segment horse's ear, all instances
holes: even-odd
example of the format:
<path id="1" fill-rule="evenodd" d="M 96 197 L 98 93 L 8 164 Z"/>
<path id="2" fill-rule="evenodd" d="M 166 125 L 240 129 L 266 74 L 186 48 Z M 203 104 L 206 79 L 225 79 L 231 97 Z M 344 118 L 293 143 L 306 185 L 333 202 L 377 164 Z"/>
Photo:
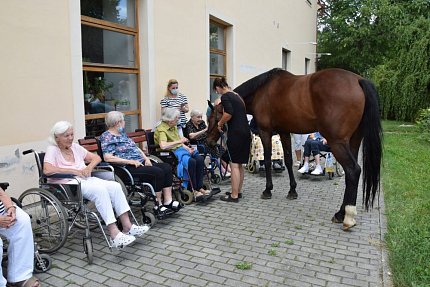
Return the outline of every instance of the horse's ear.
<path id="1" fill-rule="evenodd" d="M 210 101 L 211 100 L 207 100 L 209 108 L 213 111 L 214 110 L 214 106 L 213 105 Z"/>

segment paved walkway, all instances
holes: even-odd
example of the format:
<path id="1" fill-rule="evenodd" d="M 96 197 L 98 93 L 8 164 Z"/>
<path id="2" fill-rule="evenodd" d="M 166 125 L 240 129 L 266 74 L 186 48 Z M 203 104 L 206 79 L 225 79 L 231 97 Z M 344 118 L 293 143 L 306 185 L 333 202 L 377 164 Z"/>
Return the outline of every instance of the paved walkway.
<path id="1" fill-rule="evenodd" d="M 250 286 L 384 286 L 388 286 L 385 252 L 382 247 L 381 240 L 385 231 L 385 219 L 381 194 L 379 206 L 366 213 L 361 205 L 357 206 L 357 226 L 349 232 L 341 231 L 341 225 L 331 223 L 331 217 L 339 208 L 343 195 L 344 179 L 336 177 L 333 181 L 326 178 L 298 178 L 298 200 L 290 201 L 285 197 L 289 188 L 287 172 L 274 175 L 274 192 L 271 200 L 261 200 L 259 196 L 265 185 L 264 177 L 246 172 L 244 198 L 237 204 L 213 200 L 205 205 L 192 204 L 168 219 L 161 221 L 131 247 L 111 253 L 96 231 L 94 240 L 94 263 L 88 266 L 82 246 L 82 232 L 74 233 L 68 240 L 65 246 L 53 255 L 53 268 L 45 274 L 39 274 L 44 286 Z M 250 269 L 242 270 L 235 266 L 240 263 L 249 263 Z M 229 182 L 220 185 L 223 192 L 229 191 Z M 357 203 L 362 204 L 360 191 Z"/>

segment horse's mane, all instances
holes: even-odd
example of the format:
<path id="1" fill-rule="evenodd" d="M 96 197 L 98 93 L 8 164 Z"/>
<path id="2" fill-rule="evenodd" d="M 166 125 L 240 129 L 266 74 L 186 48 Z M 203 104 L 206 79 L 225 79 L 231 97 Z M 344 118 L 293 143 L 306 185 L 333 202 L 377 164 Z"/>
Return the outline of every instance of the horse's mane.
<path id="1" fill-rule="evenodd" d="M 256 90 L 268 82 L 275 76 L 279 74 L 279 73 L 286 72 L 286 71 L 280 68 L 274 68 L 266 72 L 256 76 L 248 80 L 237 87 L 233 90 L 237 93 L 243 98 L 245 99 L 249 96 L 253 95 Z"/>

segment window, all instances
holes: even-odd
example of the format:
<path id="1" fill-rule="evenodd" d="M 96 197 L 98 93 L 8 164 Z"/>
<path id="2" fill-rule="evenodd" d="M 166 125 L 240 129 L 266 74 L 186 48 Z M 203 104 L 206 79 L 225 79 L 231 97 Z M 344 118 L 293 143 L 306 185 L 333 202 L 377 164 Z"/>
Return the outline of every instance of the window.
<path id="1" fill-rule="evenodd" d="M 282 52 L 282 68 L 287 71 L 289 71 L 290 67 L 291 57 L 291 52 L 289 50 L 283 49 Z"/>
<path id="2" fill-rule="evenodd" d="M 214 79 L 222 76 L 226 77 L 226 31 L 226 26 L 214 20 L 210 20 L 209 34 L 210 58 L 210 95 L 210 100 L 213 102 L 218 96 L 212 89 Z"/>
<path id="3" fill-rule="evenodd" d="M 98 136 L 105 130 L 104 119 L 106 113 L 113 110 L 122 111 L 126 116 L 126 130 L 131 131 L 140 127 L 141 118 L 140 97 L 138 33 L 137 22 L 137 0 L 81 0 L 81 20 L 83 75 L 86 132 L 86 136 Z"/>
<path id="4" fill-rule="evenodd" d="M 310 72 L 310 59 L 306 58 L 305 59 L 305 74 L 309 74 Z"/>

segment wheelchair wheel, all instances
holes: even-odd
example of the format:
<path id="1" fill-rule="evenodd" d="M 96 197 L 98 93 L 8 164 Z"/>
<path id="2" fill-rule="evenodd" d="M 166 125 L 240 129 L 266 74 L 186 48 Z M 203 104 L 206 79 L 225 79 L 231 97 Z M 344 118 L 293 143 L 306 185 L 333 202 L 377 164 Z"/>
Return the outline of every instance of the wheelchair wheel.
<path id="1" fill-rule="evenodd" d="M 217 174 L 214 173 L 214 174 L 210 176 L 210 181 L 215 184 L 219 184 L 221 181 L 221 176 Z"/>
<path id="2" fill-rule="evenodd" d="M 89 264 L 92 264 L 93 262 L 93 246 L 91 238 L 85 238 L 84 241 L 84 250 L 87 257 L 87 260 Z"/>
<path id="3" fill-rule="evenodd" d="M 188 205 L 192 203 L 194 199 L 194 197 L 193 192 L 192 192 L 188 190 L 184 189 L 181 191 L 183 192 L 175 190 L 175 195 L 178 201 L 186 205 Z"/>
<path id="4" fill-rule="evenodd" d="M 64 208 L 56 197 L 44 189 L 38 188 L 31 188 L 23 193 L 19 198 L 22 205 L 22 208 L 30 217 L 35 241 L 38 245 L 40 252 L 49 253 L 55 252 L 63 246 L 67 238 L 68 232 L 67 214 Z"/>
<path id="5" fill-rule="evenodd" d="M 49 190 L 61 203 L 67 213 L 69 223 L 70 225 L 74 217 L 75 219 L 73 225 L 80 229 L 86 229 L 87 227 L 85 219 L 83 212 L 79 212 L 79 214 L 75 214 L 78 212 L 80 206 L 79 202 L 77 198 L 70 198 L 71 191 L 66 187 L 54 186 L 50 186 Z M 97 212 L 94 202 L 83 199 L 87 211 Z M 88 219 L 88 226 L 90 230 L 94 230 L 98 227 L 98 223 L 91 215 Z"/>
<path id="6" fill-rule="evenodd" d="M 158 157 L 154 155 L 149 155 L 147 156 L 152 162 L 159 163 L 163 163 L 163 161 Z"/>
<path id="7" fill-rule="evenodd" d="M 39 254 L 41 260 L 45 268 L 45 271 L 41 265 L 41 264 L 35 257 L 34 260 L 34 273 L 42 273 L 48 271 L 52 266 L 52 261 L 51 257 L 47 254 Z"/>
<path id="8" fill-rule="evenodd" d="M 123 191 L 126 197 L 128 197 L 128 191 L 124 183 L 121 179 L 122 178 L 118 177 L 115 173 L 114 178 L 114 180 L 120 184 Z"/>
<path id="9" fill-rule="evenodd" d="M 254 160 L 251 164 L 250 162 L 247 167 L 248 167 L 248 171 L 251 173 L 255 173 L 257 169 L 256 168 L 256 163 Z"/>
<path id="10" fill-rule="evenodd" d="M 146 224 L 150 226 L 151 227 L 153 227 L 156 223 L 156 218 L 154 214 L 150 212 L 146 211 L 148 212 L 144 212 L 144 217 L 142 219 L 143 224 Z"/>
<path id="11" fill-rule="evenodd" d="M 338 177 L 342 177 L 345 173 L 343 168 L 340 163 L 336 161 L 335 166 L 336 174 Z"/>

